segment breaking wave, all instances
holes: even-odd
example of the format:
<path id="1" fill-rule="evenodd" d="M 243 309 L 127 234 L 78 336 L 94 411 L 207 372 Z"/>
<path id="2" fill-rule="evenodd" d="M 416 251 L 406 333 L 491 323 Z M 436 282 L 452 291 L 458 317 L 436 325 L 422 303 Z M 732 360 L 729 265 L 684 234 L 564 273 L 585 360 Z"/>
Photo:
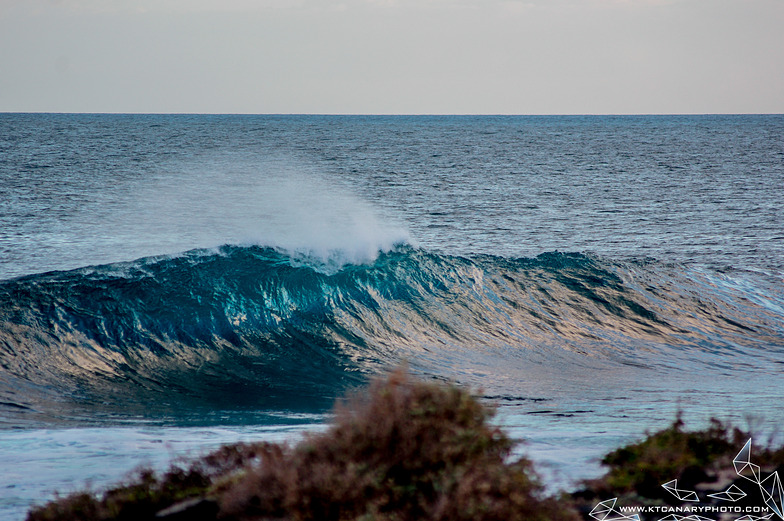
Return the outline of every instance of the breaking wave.
<path id="1" fill-rule="evenodd" d="M 177 408 L 192 402 L 211 405 L 298 408 L 324 403 L 383 367 L 405 361 L 424 373 L 469 381 L 486 371 L 535 371 L 537 367 L 558 364 L 564 372 L 589 363 L 687 370 L 695 368 L 770 371 L 781 367 L 781 347 L 784 343 L 784 298 L 763 275 L 739 271 L 724 273 L 709 269 L 647 261 L 618 262 L 582 254 L 551 252 L 532 258 L 513 259 L 486 255 L 467 257 L 449 256 L 405 245 L 380 253 L 367 264 L 325 264 L 324 260 L 262 246 L 230 246 L 121 263 L 34 275 L 0 282 L 0 409 L 36 408 L 33 396 L 64 396 L 75 402 L 149 405 L 150 399 Z"/>

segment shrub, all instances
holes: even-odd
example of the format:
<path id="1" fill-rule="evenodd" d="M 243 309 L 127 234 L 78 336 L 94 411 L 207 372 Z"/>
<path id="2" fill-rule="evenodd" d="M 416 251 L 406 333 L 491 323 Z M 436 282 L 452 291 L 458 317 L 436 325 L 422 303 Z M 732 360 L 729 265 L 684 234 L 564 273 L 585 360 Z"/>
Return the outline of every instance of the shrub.
<path id="1" fill-rule="evenodd" d="M 679 415 L 671 426 L 648 436 L 640 442 L 631 444 L 611 452 L 603 458 L 602 464 L 610 468 L 604 477 L 593 484 L 619 493 L 633 492 L 643 497 L 654 498 L 664 498 L 670 496 L 660 485 L 674 478 L 681 478 L 680 484 L 685 487 L 693 484 L 683 480 L 691 475 L 696 479 L 715 462 L 731 463 L 731 457 L 735 455 L 745 441 L 740 431 L 731 429 L 716 419 L 712 419 L 709 427 L 705 430 L 689 432 L 683 430 L 683 421 Z"/>
<path id="2" fill-rule="evenodd" d="M 134 481 L 101 494 L 76 493 L 30 511 L 28 521 L 74 520 L 89 521 L 132 519 L 204 519 L 248 520 L 263 519 L 317 520 L 497 520 L 562 521 L 578 519 L 569 502 L 546 496 L 527 458 L 512 459 L 512 441 L 490 422 L 493 412 L 465 391 L 456 387 L 414 380 L 403 371 L 397 371 L 386 379 L 374 382 L 368 390 L 336 406 L 334 424 L 325 432 L 308 436 L 295 447 L 265 443 L 228 445 L 184 468 L 174 468 L 159 479 L 150 471 L 141 472 Z"/>
<path id="3" fill-rule="evenodd" d="M 489 423 L 492 412 L 460 388 L 414 381 L 402 372 L 397 372 L 386 381 L 374 383 L 367 395 L 357 396 L 337 408 L 334 425 L 325 433 L 310 436 L 289 452 L 272 452 L 250 470 L 223 495 L 222 511 L 241 520 L 262 517 L 288 517 L 299 520 L 422 519 L 516 520 L 575 519 L 573 511 L 543 494 L 542 487 L 532 474 L 530 462 L 524 459 L 509 461 L 512 443 L 500 430 Z"/>
<path id="4" fill-rule="evenodd" d="M 135 520 L 154 519 L 157 512 L 181 500 L 201 495 L 206 491 L 210 483 L 210 478 L 195 468 L 187 469 L 173 468 L 159 479 L 150 469 L 141 470 L 131 483 L 110 489 L 99 497 L 85 492 L 80 492 L 53 501 L 42 507 L 34 509 L 28 514 L 28 521 L 45 521 L 66 520 L 70 521 Z"/>

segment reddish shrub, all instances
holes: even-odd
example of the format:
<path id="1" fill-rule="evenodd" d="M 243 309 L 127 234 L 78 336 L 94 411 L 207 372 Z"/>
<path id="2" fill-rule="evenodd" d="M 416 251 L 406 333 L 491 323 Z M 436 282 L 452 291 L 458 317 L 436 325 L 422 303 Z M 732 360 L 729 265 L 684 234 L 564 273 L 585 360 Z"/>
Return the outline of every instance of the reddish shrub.
<path id="1" fill-rule="evenodd" d="M 506 519 L 574 519 L 571 510 L 544 496 L 527 460 L 508 461 L 512 443 L 500 430 L 489 423 L 492 412 L 458 387 L 425 383 L 411 379 L 404 372 L 397 372 L 387 380 L 374 383 L 368 393 L 355 397 L 337 407 L 334 425 L 326 432 L 308 437 L 294 449 L 266 457 L 222 496 L 223 515 L 244 519 L 283 517 L 300 520 L 398 519 Z"/>
<path id="2" fill-rule="evenodd" d="M 569 503 L 546 497 L 527 459 L 511 459 L 512 442 L 489 421 L 493 412 L 458 387 L 416 381 L 401 370 L 336 407 L 334 424 L 325 432 L 308 436 L 295 447 L 263 443 L 228 445 L 183 469 L 175 468 L 159 479 L 151 472 L 143 472 L 132 483 L 110 490 L 99 496 L 81 493 L 57 500 L 30 512 L 28 521 L 72 520 L 89 521 L 117 520 L 188 519 L 260 520 L 266 519 L 315 520 L 497 520 L 562 521 L 578 519 Z"/>

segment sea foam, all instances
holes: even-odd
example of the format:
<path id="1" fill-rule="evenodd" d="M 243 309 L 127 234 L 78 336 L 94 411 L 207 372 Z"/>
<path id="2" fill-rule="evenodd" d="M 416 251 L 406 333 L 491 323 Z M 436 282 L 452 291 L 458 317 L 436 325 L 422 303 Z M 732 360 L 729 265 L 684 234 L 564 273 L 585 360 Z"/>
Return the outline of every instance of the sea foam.
<path id="1" fill-rule="evenodd" d="M 198 163 L 174 166 L 183 170 L 174 180 L 152 184 L 139 199 L 139 214 L 144 215 L 147 223 L 142 223 L 146 236 L 159 235 L 178 238 L 178 244 L 169 246 L 172 253 L 195 248 L 210 248 L 226 244 L 269 246 L 285 252 L 294 257 L 301 257 L 330 271 L 347 264 L 361 264 L 373 262 L 379 253 L 389 251 L 396 245 L 413 243 L 406 228 L 387 212 L 383 215 L 335 173 L 324 172 L 305 161 L 285 157 L 269 158 L 223 155 L 219 157 L 199 158 Z"/>

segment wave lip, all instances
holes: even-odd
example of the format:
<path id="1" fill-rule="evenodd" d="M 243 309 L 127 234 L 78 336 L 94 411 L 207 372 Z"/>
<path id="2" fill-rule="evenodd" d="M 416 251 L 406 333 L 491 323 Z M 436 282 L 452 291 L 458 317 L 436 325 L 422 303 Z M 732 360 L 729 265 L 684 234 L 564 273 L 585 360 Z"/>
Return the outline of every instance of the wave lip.
<path id="1" fill-rule="evenodd" d="M 528 260 L 489 256 L 455 257 L 401 245 L 379 253 L 370 262 L 330 264 L 305 253 L 258 246 L 225 246 L 215 249 L 24 277 L 0 284 L 0 402 L 35 408 L 10 396 L 10 380 L 26 382 L 40 391 L 91 404 L 109 402 L 147 407 L 149 403 L 294 408 L 323 403 L 383 367 L 406 360 L 420 371 L 481 384 L 483 375 L 492 374 L 496 381 L 523 381 L 536 377 L 544 368 L 561 377 L 593 367 L 621 366 L 672 370 L 771 371 L 779 369 L 784 329 L 781 295 L 770 287 L 765 294 L 726 275 L 651 262 L 619 263 L 580 254 L 550 252 Z"/>

